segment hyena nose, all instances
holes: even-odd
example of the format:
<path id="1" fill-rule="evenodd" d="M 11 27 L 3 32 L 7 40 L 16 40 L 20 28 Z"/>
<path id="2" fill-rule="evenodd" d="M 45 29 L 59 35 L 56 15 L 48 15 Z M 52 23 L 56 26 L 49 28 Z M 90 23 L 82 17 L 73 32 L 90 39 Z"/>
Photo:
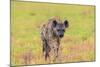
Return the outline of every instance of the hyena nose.
<path id="1" fill-rule="evenodd" d="M 64 35 L 60 35 L 61 39 Z"/>

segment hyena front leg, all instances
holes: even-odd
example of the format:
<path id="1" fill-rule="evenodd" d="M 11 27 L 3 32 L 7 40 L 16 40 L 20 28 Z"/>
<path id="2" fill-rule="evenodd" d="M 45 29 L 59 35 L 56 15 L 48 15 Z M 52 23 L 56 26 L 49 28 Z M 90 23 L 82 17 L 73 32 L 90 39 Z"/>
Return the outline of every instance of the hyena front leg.
<path id="1" fill-rule="evenodd" d="M 58 47 L 56 48 L 54 48 L 54 58 L 53 62 L 57 62 L 58 57 L 58 53 L 59 49 Z"/>
<path id="2" fill-rule="evenodd" d="M 58 62 L 58 56 L 60 43 L 58 38 L 57 41 L 57 42 L 54 47 L 54 62 Z"/>

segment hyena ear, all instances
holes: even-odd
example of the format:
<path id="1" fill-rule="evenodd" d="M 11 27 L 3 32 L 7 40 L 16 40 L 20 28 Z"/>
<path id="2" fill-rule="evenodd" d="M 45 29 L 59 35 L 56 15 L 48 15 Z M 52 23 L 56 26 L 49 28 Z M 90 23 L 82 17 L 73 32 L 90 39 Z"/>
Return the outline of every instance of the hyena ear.
<path id="1" fill-rule="evenodd" d="M 64 22 L 65 27 L 67 28 L 69 25 L 69 23 L 66 19 Z"/>
<path id="2" fill-rule="evenodd" d="M 55 20 L 53 20 L 53 27 L 56 27 L 57 23 L 57 21 Z"/>

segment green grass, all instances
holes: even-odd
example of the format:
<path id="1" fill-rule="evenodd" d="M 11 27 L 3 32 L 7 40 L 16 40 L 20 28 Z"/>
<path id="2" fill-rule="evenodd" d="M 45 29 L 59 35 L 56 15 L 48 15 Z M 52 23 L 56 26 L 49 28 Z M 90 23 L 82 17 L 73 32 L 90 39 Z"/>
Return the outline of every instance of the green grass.
<path id="1" fill-rule="evenodd" d="M 64 37 L 61 42 L 61 50 L 60 48 L 61 53 L 61 57 L 60 59 L 62 60 L 61 63 L 64 62 L 70 62 L 87 61 L 91 61 L 95 60 L 94 49 L 94 35 L 95 31 L 94 26 L 95 22 L 94 24 L 95 16 L 94 11 L 95 7 L 94 6 L 90 6 L 72 5 L 59 4 L 43 3 L 38 3 L 26 2 L 22 2 L 12 1 L 11 4 L 11 48 L 11 64 L 14 65 L 21 65 L 25 64 L 23 57 L 25 54 L 25 52 L 27 57 L 27 53 L 31 52 L 31 55 L 30 55 L 32 58 L 28 64 L 46 64 L 44 60 L 43 61 L 42 50 L 42 43 L 40 37 L 40 26 L 45 23 L 50 18 L 54 16 L 61 16 L 59 17 L 63 20 L 67 19 L 69 22 L 69 27 L 66 32 Z"/>

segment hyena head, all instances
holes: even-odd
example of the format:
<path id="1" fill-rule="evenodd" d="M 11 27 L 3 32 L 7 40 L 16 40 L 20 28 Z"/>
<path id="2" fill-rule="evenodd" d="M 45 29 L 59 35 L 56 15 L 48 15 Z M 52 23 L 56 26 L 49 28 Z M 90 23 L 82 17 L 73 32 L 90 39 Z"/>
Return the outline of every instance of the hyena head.
<path id="1" fill-rule="evenodd" d="M 62 23 L 58 21 L 54 20 L 53 21 L 53 31 L 56 36 L 60 38 L 62 38 L 64 35 L 65 29 L 68 28 L 69 25 L 67 20 L 66 20 Z"/>

